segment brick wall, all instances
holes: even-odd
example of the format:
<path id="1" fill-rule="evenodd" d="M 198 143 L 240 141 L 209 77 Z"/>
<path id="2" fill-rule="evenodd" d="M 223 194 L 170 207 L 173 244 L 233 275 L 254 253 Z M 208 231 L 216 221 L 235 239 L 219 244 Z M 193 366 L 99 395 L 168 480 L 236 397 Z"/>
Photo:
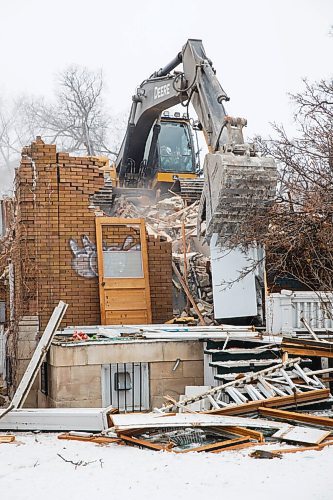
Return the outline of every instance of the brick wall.
<path id="1" fill-rule="evenodd" d="M 40 319 L 40 328 L 44 327 L 53 309 L 60 299 L 70 304 L 62 325 L 85 324 L 96 324 L 100 323 L 98 284 L 96 273 L 96 259 L 93 246 L 95 242 L 95 215 L 93 210 L 89 209 L 89 197 L 104 185 L 104 181 L 99 162 L 85 157 L 71 157 L 67 154 L 57 153 L 55 145 L 46 145 L 39 139 L 23 150 L 21 164 L 16 174 L 17 219 L 15 241 L 16 248 L 14 264 L 15 268 L 16 315 L 38 315 Z"/>
<path id="2" fill-rule="evenodd" d="M 88 325 L 100 323 L 99 297 L 95 245 L 95 214 L 93 209 L 89 208 L 91 196 L 104 185 L 103 175 L 99 168 L 102 164 L 95 159 L 84 157 L 72 157 L 65 153 L 57 153 L 55 145 L 46 145 L 38 138 L 31 146 L 23 150 L 21 163 L 16 173 L 16 219 L 13 249 L 13 258 L 15 277 L 15 294 L 16 317 L 38 315 L 40 319 L 40 330 L 45 326 L 53 309 L 60 299 L 68 302 L 69 306 L 62 325 Z M 152 314 L 154 324 L 164 322 L 172 317 L 172 285 L 171 244 L 158 238 L 149 237 L 148 242 L 149 276 L 151 292 Z"/>
<path id="3" fill-rule="evenodd" d="M 173 292 L 172 277 L 172 244 L 159 237 L 148 236 L 148 252 L 149 262 L 148 260 L 151 297 L 152 313 L 153 323 L 163 323 L 173 318 L 172 292 Z"/>

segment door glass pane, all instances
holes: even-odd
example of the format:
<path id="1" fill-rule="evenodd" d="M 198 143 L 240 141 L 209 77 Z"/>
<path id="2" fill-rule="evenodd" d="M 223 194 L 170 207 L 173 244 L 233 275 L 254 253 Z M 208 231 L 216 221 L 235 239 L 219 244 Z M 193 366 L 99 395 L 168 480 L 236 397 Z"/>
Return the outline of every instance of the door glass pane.
<path id="1" fill-rule="evenodd" d="M 140 235 L 140 227 L 137 225 L 102 225 L 103 258 L 104 278 L 143 278 L 142 257 Z"/>

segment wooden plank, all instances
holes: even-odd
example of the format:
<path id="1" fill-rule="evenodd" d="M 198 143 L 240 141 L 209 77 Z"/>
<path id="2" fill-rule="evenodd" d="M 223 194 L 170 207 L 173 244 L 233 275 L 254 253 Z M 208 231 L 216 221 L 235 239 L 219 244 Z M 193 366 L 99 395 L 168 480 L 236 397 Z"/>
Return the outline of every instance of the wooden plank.
<path id="1" fill-rule="evenodd" d="M 269 407 L 267 408 L 294 406 L 301 403 L 313 401 L 323 400 L 329 397 L 330 393 L 330 389 L 319 389 L 302 393 L 298 393 L 294 395 L 284 396 L 278 396 L 264 400 L 254 401 L 242 404 L 243 405 L 230 405 L 224 408 L 210 410 L 204 413 L 212 413 L 222 415 L 240 415 L 257 411 L 261 407 Z"/>
<path id="2" fill-rule="evenodd" d="M 228 447 L 224 449 L 214 450 L 210 452 L 213 453 L 219 453 L 229 451 L 236 451 L 248 448 L 252 448 L 258 446 L 257 443 L 251 442 L 247 442 L 249 443 L 240 444 Z"/>
<path id="3" fill-rule="evenodd" d="M 258 411 L 260 415 L 267 417 L 277 418 L 290 421 L 297 421 L 310 424 L 327 427 L 333 427 L 333 419 L 331 418 L 312 415 L 289 411 L 283 410 L 260 407 L 259 406 Z"/>
<path id="4" fill-rule="evenodd" d="M 113 438 L 105 436 L 85 436 L 73 435 L 68 433 L 65 433 L 58 435 L 58 439 L 65 440 L 72 440 L 77 441 L 90 442 L 99 444 L 118 443 L 122 440 L 121 439 L 117 437 L 118 438 Z"/>
<path id="5" fill-rule="evenodd" d="M 154 443 L 150 442 L 150 441 L 132 437 L 125 434 L 121 434 L 120 433 L 119 438 L 127 443 L 133 444 L 144 447 L 154 450 L 161 451 L 170 451 L 170 445 L 161 445 Z"/>
<path id="6" fill-rule="evenodd" d="M 172 266 L 173 270 L 179 281 L 187 297 L 191 303 L 196 313 L 197 314 L 201 325 L 205 325 L 206 324 L 202 315 L 191 293 L 176 266 L 174 262 L 172 262 Z"/>
<path id="7" fill-rule="evenodd" d="M 15 441 L 15 435 L 0 435 L 0 443 L 10 443 Z"/>
<path id="8" fill-rule="evenodd" d="M 324 350 L 317 350 L 298 347 L 296 347 L 282 346 L 282 348 L 283 352 L 287 352 L 290 354 L 305 356 L 314 357 L 322 357 L 333 358 L 333 351 Z"/>
<path id="9" fill-rule="evenodd" d="M 330 441 L 324 441 L 324 442 L 317 445 L 312 446 L 308 446 L 291 448 L 283 449 L 283 448 L 275 450 L 270 450 L 271 453 L 284 454 L 300 452 L 309 451 L 315 450 L 313 451 L 319 451 L 325 448 L 325 447 L 333 445 L 333 440 L 328 440 Z"/>
<path id="10" fill-rule="evenodd" d="M 259 442 L 264 442 L 264 437 L 263 433 L 260 432 L 253 429 L 244 428 L 237 426 L 231 426 L 229 427 L 224 427 L 223 430 L 224 431 L 230 432 L 236 434 L 236 435 L 247 436 L 258 441 Z"/>
<path id="11" fill-rule="evenodd" d="M 212 444 L 203 445 L 198 447 L 193 448 L 184 450 L 177 450 L 171 449 L 170 451 L 177 453 L 200 452 L 204 452 L 202 451 L 209 452 L 219 450 L 223 450 L 237 445 L 241 445 L 249 442 L 250 438 L 249 436 L 244 436 L 244 437 L 217 442 Z"/>

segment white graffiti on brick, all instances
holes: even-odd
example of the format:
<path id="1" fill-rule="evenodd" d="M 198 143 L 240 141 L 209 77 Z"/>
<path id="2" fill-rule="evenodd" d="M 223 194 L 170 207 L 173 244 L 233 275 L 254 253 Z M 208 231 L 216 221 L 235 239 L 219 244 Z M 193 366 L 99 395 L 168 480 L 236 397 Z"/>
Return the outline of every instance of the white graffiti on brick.
<path id="1" fill-rule="evenodd" d="M 94 278 L 98 276 L 97 265 L 97 257 L 96 246 L 90 239 L 87 235 L 82 235 L 82 245 L 79 245 L 76 239 L 72 238 L 69 239 L 69 245 L 71 250 L 73 254 L 72 265 L 74 271 L 80 276 L 86 278 Z"/>

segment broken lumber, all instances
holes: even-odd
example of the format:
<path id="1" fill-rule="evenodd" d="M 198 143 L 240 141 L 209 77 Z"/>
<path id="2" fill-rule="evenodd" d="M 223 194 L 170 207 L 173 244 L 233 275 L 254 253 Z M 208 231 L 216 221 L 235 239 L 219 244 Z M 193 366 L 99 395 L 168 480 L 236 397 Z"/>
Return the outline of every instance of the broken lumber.
<path id="1" fill-rule="evenodd" d="M 14 441 L 15 441 L 15 435 L 0 435 L 0 444 L 3 443 L 10 443 Z"/>
<path id="2" fill-rule="evenodd" d="M 211 389 L 200 394 L 190 397 L 182 399 L 181 403 L 183 406 L 189 404 L 199 401 L 209 396 L 215 395 L 219 393 L 228 387 L 238 387 L 246 383 L 250 383 L 255 380 L 256 380 L 261 376 L 277 372 L 282 368 L 286 368 L 291 367 L 302 360 L 299 358 L 295 358 L 286 361 L 286 362 L 278 364 L 272 367 L 265 368 L 265 369 L 239 378 L 230 382 L 214 387 Z M 173 409 L 174 405 L 173 404 L 169 404 L 158 409 L 158 411 L 166 412 Z M 218 408 L 215 412 L 219 412 Z M 329 390 L 328 393 L 329 396 Z"/>
<path id="3" fill-rule="evenodd" d="M 58 439 L 63 440 L 70 440 L 88 442 L 99 444 L 120 443 L 121 439 L 117 437 L 115 438 L 99 435 L 87 436 L 81 435 L 75 435 L 68 433 L 65 433 L 58 435 Z"/>
<path id="4" fill-rule="evenodd" d="M 277 396 L 263 400 L 253 401 L 237 405 L 229 405 L 223 408 L 210 410 L 206 412 L 210 414 L 229 415 L 242 415 L 247 413 L 256 412 L 260 408 L 266 407 L 270 408 L 279 407 L 297 406 L 299 404 L 309 402 L 313 402 L 327 399 L 330 395 L 329 389 L 317 389 L 319 390 L 314 390 L 287 396 Z"/>
<path id="5" fill-rule="evenodd" d="M 325 417 L 306 414 L 276 409 L 272 409 L 263 407 L 259 407 L 258 410 L 259 414 L 265 417 L 270 417 L 276 419 L 282 420 L 286 420 L 289 422 L 296 421 L 306 423 L 310 425 L 325 427 L 333 427 L 333 419 L 331 418 Z"/>
<path id="6" fill-rule="evenodd" d="M 177 268 L 177 267 L 174 262 L 172 262 L 172 266 L 173 270 L 179 281 L 187 297 L 191 303 L 199 319 L 201 325 L 206 325 L 206 324 L 202 315 L 189 289 L 180 273 Z"/>

